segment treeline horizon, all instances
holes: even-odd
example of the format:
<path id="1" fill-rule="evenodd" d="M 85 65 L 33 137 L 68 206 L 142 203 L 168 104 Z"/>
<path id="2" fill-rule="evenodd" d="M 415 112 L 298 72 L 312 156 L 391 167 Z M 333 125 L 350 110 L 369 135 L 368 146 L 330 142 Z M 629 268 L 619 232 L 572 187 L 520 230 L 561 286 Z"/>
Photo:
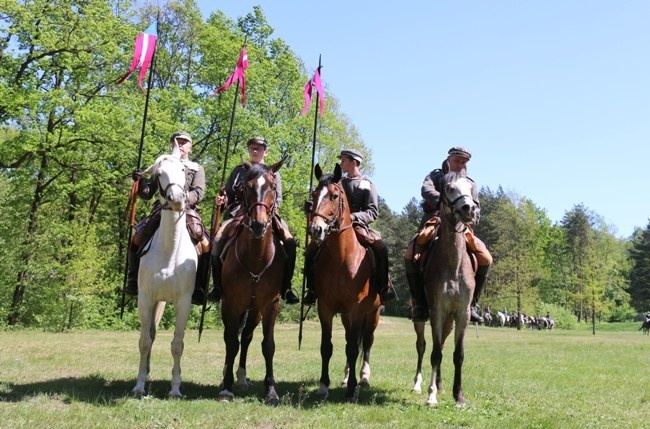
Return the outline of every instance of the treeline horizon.
<path id="1" fill-rule="evenodd" d="M 143 168 L 169 149 L 168 138 L 174 131 L 187 130 L 195 140 L 191 157 L 205 167 L 208 184 L 201 212 L 206 227 L 211 227 L 212 202 L 226 173 L 241 162 L 247 139 L 260 134 L 269 141 L 271 162 L 290 155 L 281 170 L 284 197 L 280 211 L 300 245 L 293 289 L 301 290 L 305 221 L 302 205 L 309 197 L 314 108 L 301 117 L 304 84 L 313 73 L 282 39 L 273 38 L 273 29 L 259 6 L 245 16 L 233 19 L 218 11 L 204 19 L 194 0 L 167 2 L 135 9 L 131 3 L 115 0 L 88 2 L 65 0 L 54 6 L 49 2 L 8 0 L 0 34 L 0 200 L 6 213 L 0 220 L 0 326 L 21 326 L 61 331 L 71 329 L 136 329 L 139 325 L 134 301 L 129 301 L 123 318 L 118 317 L 129 227 L 125 211 L 137 162 L 145 99 L 135 75 L 118 85 L 114 83 L 131 64 L 134 37 L 158 17 L 158 37 L 141 164 Z M 599 216 L 580 204 L 568 209 L 563 220 L 556 225 L 530 200 L 485 188 L 481 189 L 481 221 L 475 230 L 496 258 L 481 304 L 495 309 L 564 315 L 566 328 L 572 320 L 627 320 L 650 306 L 650 223 L 627 240 L 616 238 Z M 409 294 L 403 272 L 402 255 L 407 243 L 416 232 L 422 212 L 415 196 L 398 214 L 380 200 L 380 219 L 374 224 L 389 245 L 392 277 L 401 300 L 386 307 L 386 314 L 407 316 Z M 335 95 L 328 92 L 325 113 L 317 119 L 315 155 L 325 172 L 333 168 L 342 147 L 357 148 L 366 155 L 365 172 L 372 176 L 372 154 L 352 122 L 340 109 Z M 250 65 L 246 72 L 246 104 L 236 106 L 232 132 L 230 126 L 235 87 L 217 96 L 211 97 L 233 70 L 245 39 Z M 283 306 L 280 320 L 298 321 L 299 308 Z M 138 219 L 147 214 L 152 204 L 138 200 Z M 198 308 L 194 309 L 189 328 L 198 324 Z M 207 323 L 218 324 L 218 305 Z"/>

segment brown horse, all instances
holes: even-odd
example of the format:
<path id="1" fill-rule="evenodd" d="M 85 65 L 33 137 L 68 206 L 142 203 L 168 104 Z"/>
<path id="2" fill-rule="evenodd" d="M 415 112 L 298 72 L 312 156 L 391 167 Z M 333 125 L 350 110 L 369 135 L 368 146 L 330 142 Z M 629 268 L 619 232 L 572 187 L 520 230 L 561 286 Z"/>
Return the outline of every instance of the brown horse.
<path id="1" fill-rule="evenodd" d="M 340 183 L 342 172 L 339 164 L 336 164 L 334 174 L 324 174 L 318 164 L 315 168 L 315 176 L 320 181 L 312 195 L 313 207 L 309 229 L 312 239 L 320 246 L 314 261 L 315 288 L 318 299 L 318 311 L 321 327 L 321 348 L 322 368 L 318 395 L 326 399 L 329 393 L 329 363 L 333 352 L 332 335 L 332 323 L 335 315 L 340 314 L 345 329 L 346 347 L 346 366 L 347 390 L 345 396 L 346 401 L 354 403 L 357 399 L 357 385 L 365 386 L 369 385 L 370 368 L 369 357 L 379 319 L 380 297 L 371 285 L 372 265 L 370 253 L 358 241 L 352 225 L 350 209 L 345 192 Z M 360 382 L 356 377 L 356 363 L 361 347 L 363 351 L 363 361 L 360 372 Z"/>
<path id="2" fill-rule="evenodd" d="M 266 390 L 265 402 L 276 407 L 279 403 L 279 397 L 275 390 L 275 382 L 273 372 L 273 359 L 275 351 L 274 329 L 276 318 L 279 312 L 279 303 L 285 260 L 285 256 L 278 240 L 273 233 L 272 219 L 276 210 L 276 185 L 274 173 L 281 167 L 284 159 L 271 166 L 260 164 L 246 164 L 248 168 L 247 175 L 240 189 L 244 216 L 236 236 L 227 246 L 229 247 L 224 260 L 221 276 L 223 292 L 221 309 L 226 349 L 224 376 L 219 397 L 223 402 L 233 400 L 234 363 L 240 344 L 239 334 L 241 329 L 241 355 L 239 368 L 237 374 L 239 382 L 246 379 L 245 360 L 255 327 L 262 321 L 263 338 L 262 351 L 266 365 L 266 372 L 264 381 Z"/>
<path id="3" fill-rule="evenodd" d="M 460 406 L 465 403 L 462 392 L 461 381 L 461 373 L 464 356 L 464 336 L 469 320 L 469 306 L 475 285 L 474 270 L 467 250 L 465 237 L 466 225 L 473 221 L 478 205 L 472 192 L 471 179 L 467 178 L 464 169 L 461 173 L 449 172 L 444 176 L 440 210 L 441 222 L 437 241 L 429 251 L 424 272 L 424 285 L 430 312 L 433 343 L 431 358 L 432 372 L 428 395 L 427 405 L 432 406 L 437 404 L 437 392 L 441 387 L 441 371 L 442 351 L 445 340 L 455 326 L 453 363 L 455 368 L 453 388 L 453 397 Z M 414 391 L 419 392 L 421 377 L 420 369 L 425 346 L 424 333 L 425 322 L 415 322 L 414 326 L 417 336 L 418 366 L 415 382 Z"/>

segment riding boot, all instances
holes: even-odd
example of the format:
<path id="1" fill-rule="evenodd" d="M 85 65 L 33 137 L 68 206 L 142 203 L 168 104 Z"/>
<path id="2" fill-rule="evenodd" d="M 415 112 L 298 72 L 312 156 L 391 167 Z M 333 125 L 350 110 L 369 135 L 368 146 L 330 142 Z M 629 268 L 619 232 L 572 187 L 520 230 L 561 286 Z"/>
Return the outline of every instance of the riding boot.
<path id="1" fill-rule="evenodd" d="M 219 254 L 212 253 L 210 256 L 212 259 L 212 266 L 213 288 L 209 293 L 207 299 L 212 302 L 217 302 L 221 301 L 222 291 L 221 279 L 222 267 L 222 262 Z"/>
<path id="2" fill-rule="evenodd" d="M 376 252 L 376 259 L 375 282 L 376 289 L 379 293 L 381 302 L 383 304 L 396 300 L 396 295 L 389 277 L 388 256 L 388 250 L 385 246 L 384 248 Z"/>
<path id="3" fill-rule="evenodd" d="M 482 291 L 487 281 L 489 271 L 491 266 L 489 265 L 483 265 L 478 267 L 475 277 L 475 287 L 473 296 L 471 304 L 471 311 L 470 322 L 484 323 L 484 319 L 478 314 L 477 307 L 478 302 Z"/>
<path id="4" fill-rule="evenodd" d="M 195 284 L 192 296 L 192 304 L 197 305 L 203 305 L 206 298 L 209 280 L 209 269 L 211 256 L 209 252 L 199 255 L 198 260 Z"/>
<path id="5" fill-rule="evenodd" d="M 288 304 L 296 304 L 300 302 L 299 299 L 292 290 L 291 284 L 295 267 L 296 251 L 296 244 L 295 240 L 291 239 L 284 242 L 284 249 L 287 255 L 287 259 L 285 261 L 285 265 L 284 269 L 281 296 Z"/>
<path id="6" fill-rule="evenodd" d="M 130 246 L 128 252 L 128 266 L 127 283 L 125 289 L 125 294 L 131 296 L 137 296 L 138 292 L 138 285 L 137 281 L 140 259 L 137 250 L 137 246 Z M 135 250 L 131 247 L 136 247 L 136 250 Z"/>
<path id="7" fill-rule="evenodd" d="M 302 300 L 303 305 L 313 305 L 317 302 L 317 297 L 314 286 L 315 278 L 314 270 L 314 266 L 313 256 L 306 253 L 305 256 L 305 270 L 304 274 L 306 282 L 306 288 L 305 293 Z"/>
<path id="8" fill-rule="evenodd" d="M 404 259 L 407 280 L 411 297 L 411 305 L 409 317 L 413 322 L 426 322 L 429 318 L 429 311 L 426 298 L 423 287 L 422 280 L 422 276 L 415 262 L 411 259 Z"/>

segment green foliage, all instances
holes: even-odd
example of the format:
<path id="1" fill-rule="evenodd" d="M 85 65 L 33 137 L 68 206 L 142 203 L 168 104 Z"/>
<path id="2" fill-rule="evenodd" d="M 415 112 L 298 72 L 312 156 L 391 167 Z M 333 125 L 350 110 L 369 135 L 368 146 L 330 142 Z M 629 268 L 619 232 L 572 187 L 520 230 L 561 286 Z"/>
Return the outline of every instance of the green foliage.
<path id="1" fill-rule="evenodd" d="M 129 228 L 124 213 L 132 183 L 130 171 L 148 166 L 159 154 L 169 151 L 168 135 L 180 129 L 190 132 L 195 142 L 192 155 L 206 170 L 207 188 L 201 213 L 208 228 L 213 210 L 211 202 L 231 170 L 246 156 L 245 143 L 252 135 L 263 135 L 270 143 L 269 163 L 288 156 L 281 170 L 284 198 L 279 211 L 300 245 L 292 287 L 302 289 L 303 250 L 306 244 L 306 219 L 301 207 L 313 188 L 312 160 L 331 172 L 342 147 L 354 147 L 365 153 L 364 173 L 373 177 L 372 148 L 367 147 L 352 121 L 341 111 L 336 95 L 328 93 L 325 115 L 319 117 L 314 142 L 314 104 L 306 117 L 300 115 L 303 85 L 312 72 L 282 39 L 274 38 L 274 29 L 258 5 L 243 17 L 229 18 L 219 11 L 204 19 L 194 0 L 147 4 L 137 11 L 130 2 L 64 0 L 59 2 L 3 0 L 0 36 L 0 204 L 4 210 L 0 228 L 0 324 L 31 326 L 54 331 L 81 329 L 135 329 L 139 324 L 134 300 L 128 301 L 123 319 L 118 315 Z M 499 189 L 481 189 L 481 220 L 475 231 L 496 257 L 482 304 L 530 312 L 541 302 L 561 308 L 583 320 L 592 316 L 605 320 L 627 320 L 633 308 L 640 312 L 650 308 L 650 224 L 626 242 L 616 238 L 600 217 L 580 204 L 568 211 L 560 224 L 555 226 L 534 202 Z M 406 315 L 409 295 L 403 268 L 403 251 L 419 225 L 423 211 L 414 197 L 398 215 L 380 198 L 380 217 L 374 226 L 388 244 L 391 276 L 401 300 L 386 307 L 387 314 Z M 135 75 L 120 85 L 113 84 L 131 62 L 134 37 L 159 15 L 160 19 L 153 78 L 142 142 L 143 116 L 146 98 L 137 87 Z M 242 107 L 234 87 L 212 98 L 215 89 L 231 74 L 245 40 L 248 52 L 246 105 Z M 298 321 L 300 309 L 296 306 L 283 306 L 280 321 Z M 137 202 L 138 219 L 149 212 L 152 202 Z M 207 326 L 219 326 L 219 310 L 210 312 Z M 200 314 L 195 308 L 188 325 L 197 327 Z M 174 311 L 166 312 L 162 326 L 171 326 Z"/>

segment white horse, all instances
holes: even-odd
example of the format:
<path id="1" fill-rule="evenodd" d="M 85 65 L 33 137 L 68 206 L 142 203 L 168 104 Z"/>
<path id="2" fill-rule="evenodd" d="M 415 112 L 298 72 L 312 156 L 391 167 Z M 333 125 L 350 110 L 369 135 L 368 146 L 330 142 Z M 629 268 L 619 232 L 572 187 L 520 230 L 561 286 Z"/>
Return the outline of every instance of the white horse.
<path id="1" fill-rule="evenodd" d="M 158 323 L 167 301 L 174 305 L 176 315 L 174 336 L 171 345 L 173 364 L 170 397 L 180 398 L 181 372 L 180 362 L 184 347 L 184 337 L 186 325 L 191 309 L 191 298 L 195 281 L 197 266 L 197 254 L 186 226 L 185 208 L 186 202 L 184 166 L 180 159 L 179 147 L 174 143 L 172 155 L 162 155 L 144 173 L 157 177 L 162 208 L 160 226 L 153 236 L 145 254 L 142 256 L 138 274 L 138 308 L 141 325 L 141 331 L 139 343 L 140 357 L 139 371 L 136 384 L 132 391 L 135 397 L 142 397 L 145 393 L 145 384 L 149 376 L 151 351 Z"/>

